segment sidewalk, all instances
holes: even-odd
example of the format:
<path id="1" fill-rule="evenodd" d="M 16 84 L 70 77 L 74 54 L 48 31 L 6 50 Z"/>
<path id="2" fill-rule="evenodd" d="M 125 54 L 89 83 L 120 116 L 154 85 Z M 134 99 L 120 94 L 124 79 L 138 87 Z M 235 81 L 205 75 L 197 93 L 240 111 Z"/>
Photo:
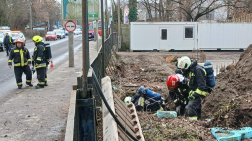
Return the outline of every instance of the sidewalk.
<path id="1" fill-rule="evenodd" d="M 36 90 L 33 86 L 33 88 L 25 87 L 21 90 L 17 90 L 15 96 L 8 100 L 0 106 L 0 141 L 5 141 L 62 141 L 64 138 L 66 124 L 71 92 L 72 92 L 72 85 L 77 84 L 77 76 L 80 75 L 82 66 L 82 47 L 75 55 L 75 67 L 71 68 L 68 67 L 68 59 L 63 63 L 53 70 L 50 70 L 48 74 L 48 84 L 49 86 L 43 89 Z M 95 43 L 90 42 L 90 63 L 97 55 Z M 33 81 L 34 86 L 38 81 Z"/>

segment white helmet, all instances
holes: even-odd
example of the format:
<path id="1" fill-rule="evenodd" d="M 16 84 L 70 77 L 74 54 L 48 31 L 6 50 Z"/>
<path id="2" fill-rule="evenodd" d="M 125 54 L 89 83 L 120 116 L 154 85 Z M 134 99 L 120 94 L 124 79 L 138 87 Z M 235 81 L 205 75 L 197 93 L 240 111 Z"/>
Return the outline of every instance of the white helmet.
<path id="1" fill-rule="evenodd" d="M 185 56 L 184 56 L 180 58 L 177 63 L 177 67 L 180 69 L 185 69 L 186 70 L 190 67 L 191 63 L 191 61 L 189 57 Z"/>
<path id="2" fill-rule="evenodd" d="M 131 101 L 131 97 L 126 97 L 124 100 L 125 104 L 129 104 Z"/>

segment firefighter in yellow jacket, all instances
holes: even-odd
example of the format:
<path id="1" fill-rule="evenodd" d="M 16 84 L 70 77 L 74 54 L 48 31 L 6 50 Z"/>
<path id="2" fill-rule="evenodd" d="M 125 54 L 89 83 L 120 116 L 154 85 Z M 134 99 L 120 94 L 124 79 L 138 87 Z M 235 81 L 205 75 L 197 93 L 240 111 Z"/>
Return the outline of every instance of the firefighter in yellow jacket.
<path id="1" fill-rule="evenodd" d="M 33 85 L 31 83 L 32 77 L 31 68 L 30 70 L 31 61 L 29 52 L 27 48 L 24 48 L 24 41 L 20 38 L 19 38 L 14 42 L 16 43 L 16 47 L 12 50 L 11 49 L 10 54 L 8 64 L 11 69 L 12 65 L 12 59 L 14 63 L 14 69 L 16 80 L 18 87 L 18 89 L 22 89 L 22 73 L 24 72 L 26 75 L 26 84 L 32 87 Z"/>
<path id="2" fill-rule="evenodd" d="M 36 89 L 44 88 L 45 84 L 45 76 L 46 60 L 46 54 L 44 53 L 45 49 L 44 44 L 42 41 L 41 37 L 37 35 L 38 36 L 34 36 L 33 39 L 35 46 L 36 46 L 34 50 L 33 58 L 32 63 L 37 73 L 37 77 L 39 82 L 36 87 Z"/>

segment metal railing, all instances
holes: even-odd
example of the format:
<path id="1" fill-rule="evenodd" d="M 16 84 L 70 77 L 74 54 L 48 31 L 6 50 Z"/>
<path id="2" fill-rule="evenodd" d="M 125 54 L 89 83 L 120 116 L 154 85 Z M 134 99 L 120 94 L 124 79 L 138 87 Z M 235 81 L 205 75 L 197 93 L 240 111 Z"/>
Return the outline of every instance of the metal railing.
<path id="1" fill-rule="evenodd" d="M 100 47 L 100 49 L 97 56 L 93 62 L 91 62 L 90 69 L 88 70 L 87 79 L 87 84 L 84 85 L 82 81 L 82 76 L 78 77 L 77 78 L 77 85 L 76 96 L 72 96 L 76 98 L 75 109 L 75 111 L 71 113 L 69 109 L 69 114 L 74 112 L 74 116 L 70 116 L 70 117 L 74 117 L 74 122 L 73 121 L 71 122 L 67 121 L 67 125 L 69 123 L 71 124 L 74 123 L 74 125 L 72 126 L 68 126 L 66 127 L 71 127 L 70 129 L 66 128 L 66 135 L 68 131 L 71 134 L 64 138 L 68 141 L 95 141 L 97 140 L 96 121 L 96 108 L 97 106 L 101 106 L 101 99 L 99 95 L 99 91 L 98 86 L 101 86 L 101 79 L 106 76 L 102 75 L 105 74 L 106 67 L 108 66 L 111 58 L 111 51 L 116 48 L 114 48 L 117 43 L 117 33 L 112 33 L 107 39 L 104 43 L 104 47 Z M 97 86 L 97 84 L 94 77 L 91 75 L 95 74 L 99 84 Z M 103 56 L 102 52 L 101 52 L 103 48 L 104 48 L 104 65 L 102 60 Z M 71 135 L 72 131 L 74 133 Z"/>
<path id="2" fill-rule="evenodd" d="M 105 61 L 104 68 L 102 68 L 102 52 L 101 54 L 102 46 L 99 51 L 100 52 L 96 58 L 91 64 L 91 66 L 95 73 L 98 79 L 100 86 L 101 84 L 101 79 L 106 76 L 101 75 L 104 73 L 101 71 L 105 71 L 107 67 L 109 64 L 111 56 L 111 52 L 113 48 L 117 43 L 117 33 L 112 33 L 114 34 L 110 34 L 110 35 L 106 41 L 104 42 L 105 50 L 104 54 L 105 58 L 104 63 Z M 90 76 L 88 76 L 88 84 L 89 84 L 88 88 L 92 85 L 94 88 L 93 94 L 94 94 L 96 99 L 99 99 L 99 95 L 97 91 L 97 89 L 94 84 L 92 79 L 94 78 Z M 91 75 L 90 72 L 89 75 Z M 91 71 L 90 69 L 89 71 Z"/>

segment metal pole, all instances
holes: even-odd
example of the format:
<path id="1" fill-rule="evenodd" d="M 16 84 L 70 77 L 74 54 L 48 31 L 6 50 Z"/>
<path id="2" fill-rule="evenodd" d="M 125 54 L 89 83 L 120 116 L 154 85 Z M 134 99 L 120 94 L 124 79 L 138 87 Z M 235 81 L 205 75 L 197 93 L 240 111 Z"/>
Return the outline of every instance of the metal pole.
<path id="1" fill-rule="evenodd" d="M 30 29 L 32 29 L 32 11 L 31 7 L 32 3 L 31 2 L 29 3 L 30 7 Z"/>
<path id="2" fill-rule="evenodd" d="M 69 38 L 68 42 L 69 46 L 69 67 L 74 67 L 74 56 L 73 41 L 73 35 L 74 37 L 73 32 L 69 32 Z"/>
<path id="3" fill-rule="evenodd" d="M 107 0 L 105 0 L 106 9 L 105 12 L 106 17 L 104 18 L 106 18 L 105 22 L 107 23 L 105 25 L 106 27 L 105 33 L 107 35 L 104 37 L 108 38 L 109 34 L 108 23 L 109 23 L 108 19 L 109 21 L 108 7 Z"/>
<path id="4" fill-rule="evenodd" d="M 83 86 L 85 86 L 87 81 L 87 75 L 89 63 L 89 56 L 88 51 L 89 47 L 88 44 L 89 46 L 88 37 L 88 14 L 87 9 L 88 11 L 87 6 L 87 0 L 82 0 L 82 28 L 83 32 L 82 37 L 82 50 L 83 62 L 82 61 L 83 70 L 82 68 L 83 73 L 83 77 L 82 75 L 83 79 L 82 78 L 83 82 Z"/>
<path id="5" fill-rule="evenodd" d="M 96 40 L 97 52 L 99 51 L 99 36 L 98 31 L 99 29 L 98 20 L 96 20 L 96 34 L 95 32 L 96 36 Z"/>
<path id="6" fill-rule="evenodd" d="M 120 50 L 121 46 L 121 37 L 120 34 L 121 36 L 120 27 L 120 22 L 121 24 L 120 17 L 121 17 L 120 12 L 120 0 L 118 0 L 118 6 L 117 4 L 118 11 L 117 9 L 118 15 L 118 47 Z"/>
<path id="7" fill-rule="evenodd" d="M 104 12 L 103 5 L 104 7 L 103 2 L 103 0 L 101 0 L 101 18 L 102 32 L 102 76 L 105 77 L 105 59 L 104 61 L 105 57 L 105 53 L 104 38 Z"/>

